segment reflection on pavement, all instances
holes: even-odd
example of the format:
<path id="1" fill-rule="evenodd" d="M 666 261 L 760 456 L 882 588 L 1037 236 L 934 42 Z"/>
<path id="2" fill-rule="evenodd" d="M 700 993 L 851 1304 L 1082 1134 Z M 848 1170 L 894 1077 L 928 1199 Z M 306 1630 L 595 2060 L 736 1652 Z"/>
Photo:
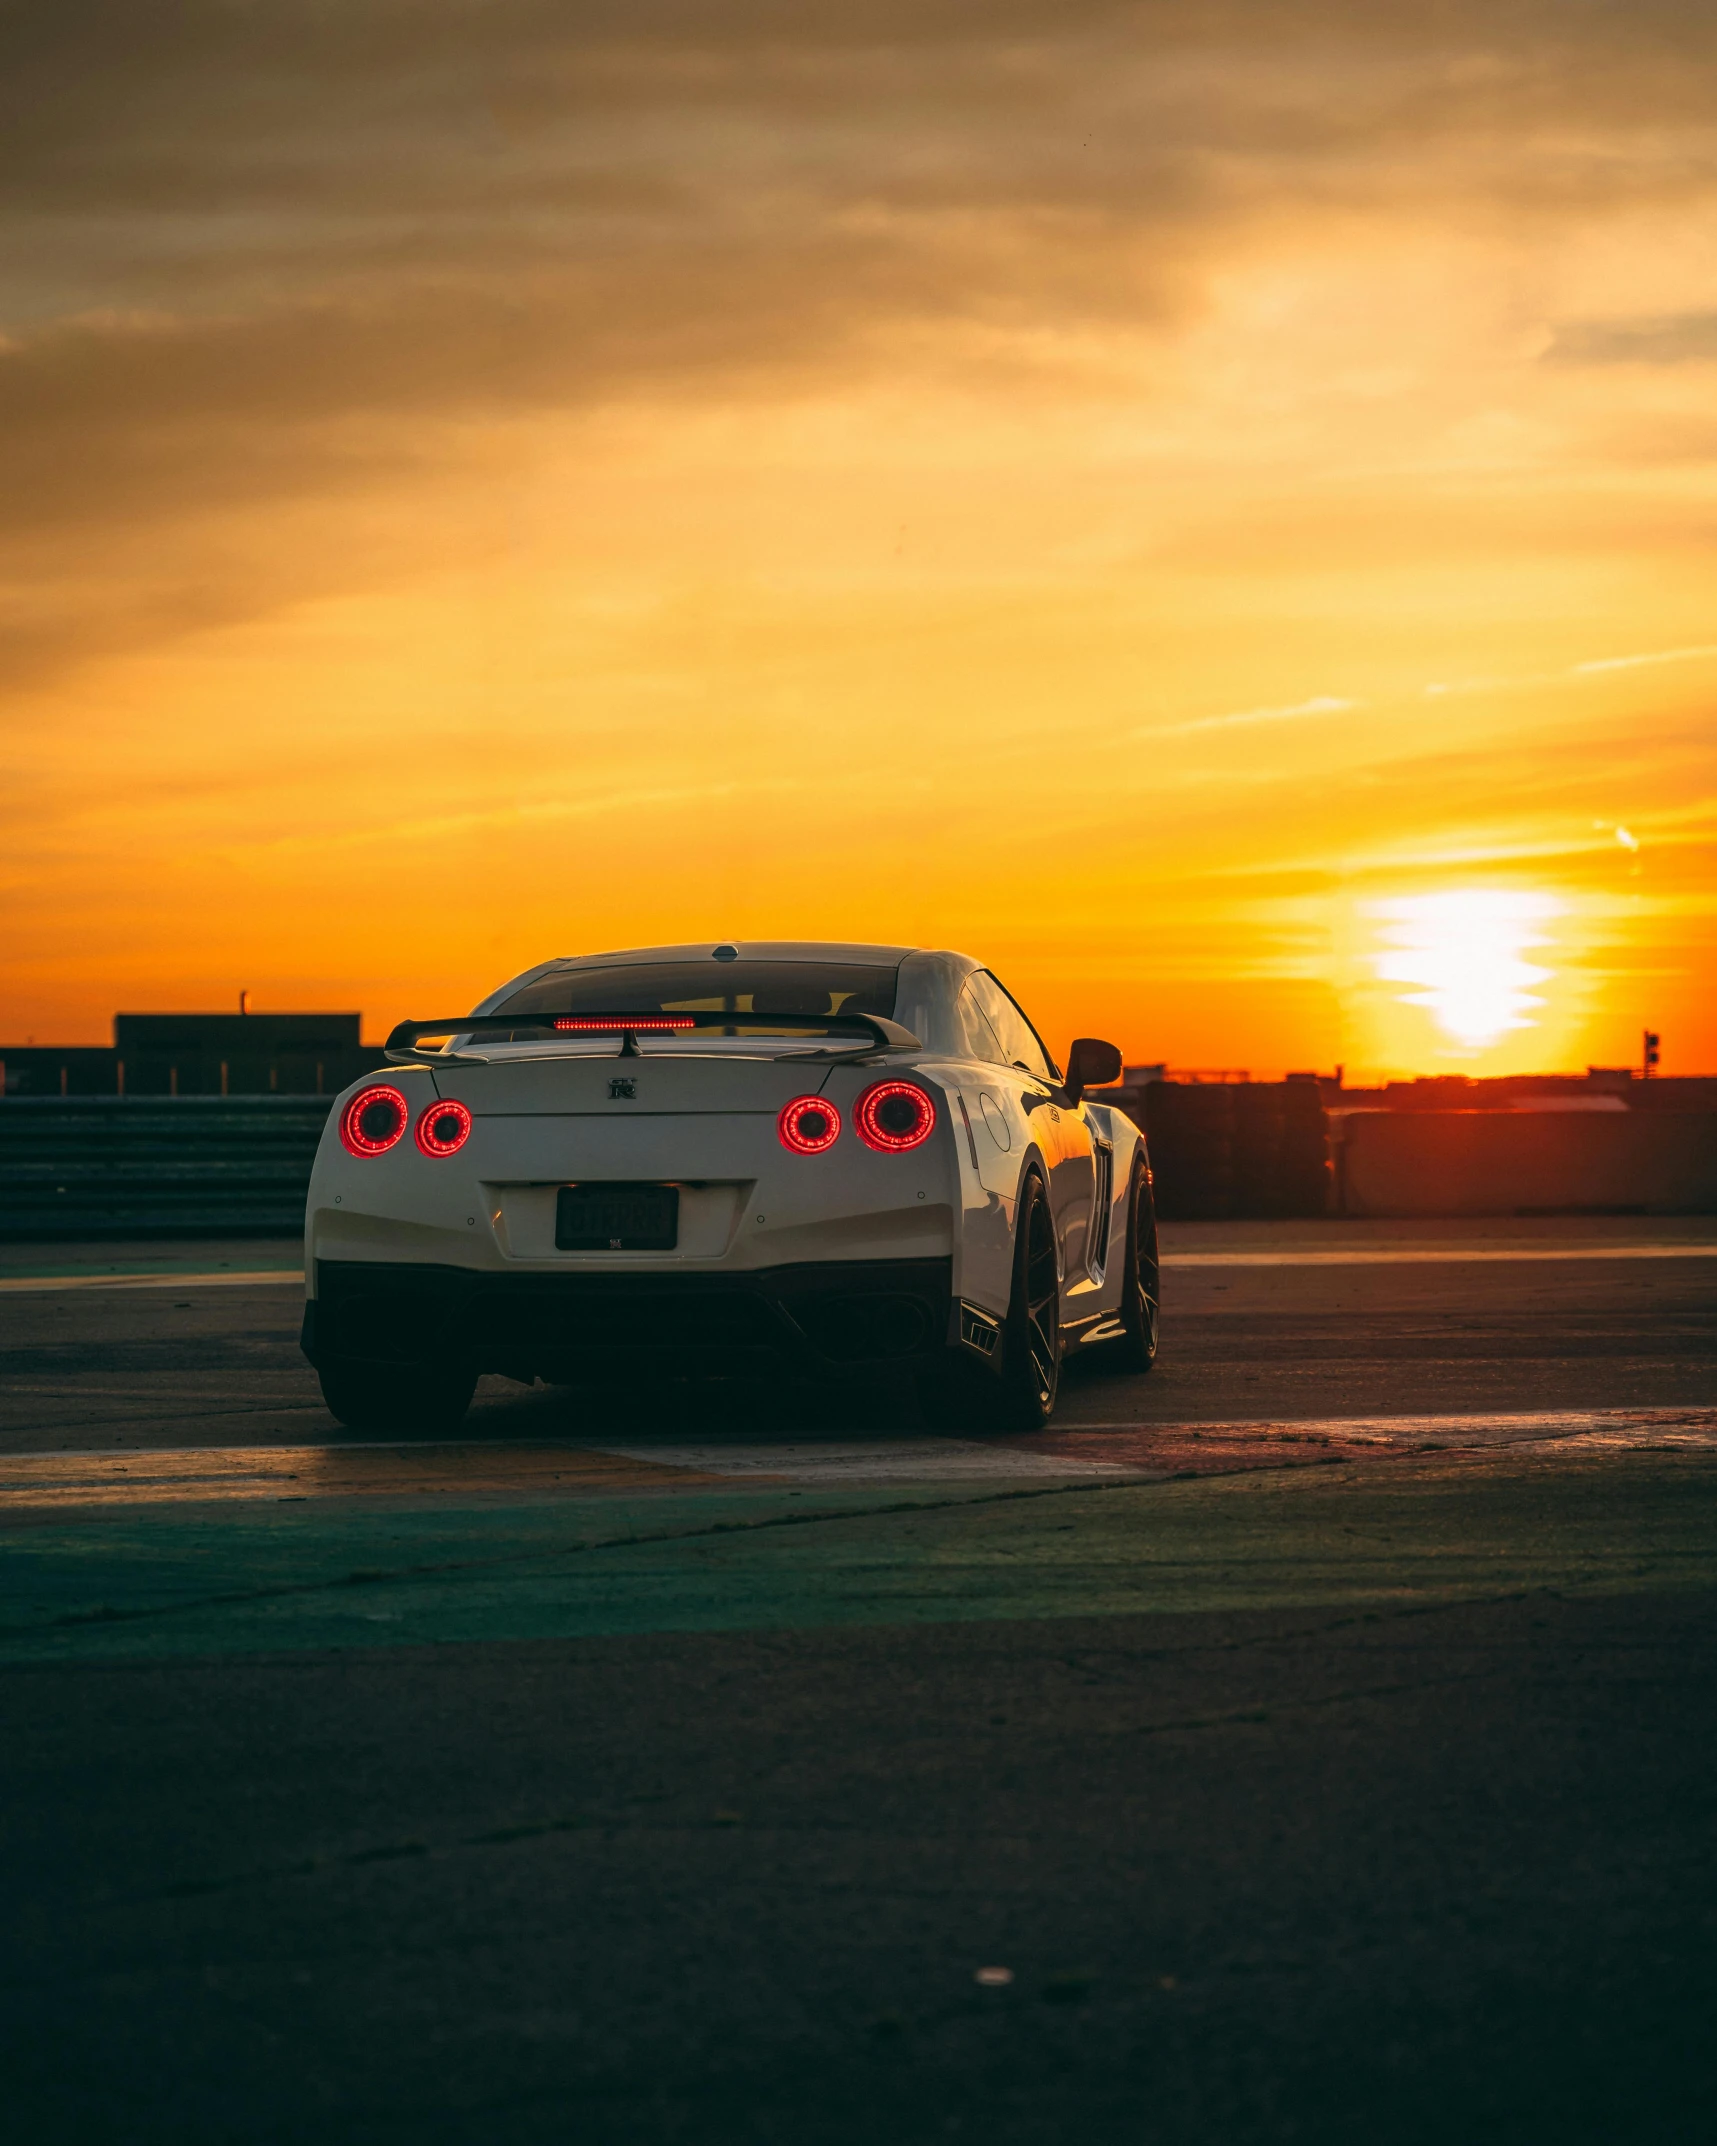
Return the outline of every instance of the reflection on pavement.
<path id="1" fill-rule="evenodd" d="M 753 1482 L 858 1489 L 898 1484 L 1147 1480 L 1441 1453 L 1560 1452 L 1717 1448 L 1717 1408 L 1387 1416 L 1188 1424 L 1063 1425 L 1034 1437 L 992 1439 L 811 1437 L 566 1439 L 503 1443 L 468 1439 L 380 1444 L 316 1444 L 32 1454 L 0 1457 L 0 1513 L 67 1507 L 327 1499 L 531 1501 Z"/>

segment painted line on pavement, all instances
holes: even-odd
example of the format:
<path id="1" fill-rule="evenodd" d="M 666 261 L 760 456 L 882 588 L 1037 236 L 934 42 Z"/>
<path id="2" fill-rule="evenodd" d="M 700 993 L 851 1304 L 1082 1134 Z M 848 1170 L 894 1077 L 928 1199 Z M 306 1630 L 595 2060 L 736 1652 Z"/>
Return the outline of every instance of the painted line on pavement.
<path id="1" fill-rule="evenodd" d="M 1136 1461 L 1050 1454 L 927 1436 L 921 1439 L 699 1446 L 587 1439 L 514 1445 L 461 1441 L 425 1442 L 404 1446 L 276 1446 L 134 1449 L 0 1457 L 0 1511 L 55 1506 L 266 1501 L 304 1502 L 351 1497 L 563 1497 L 661 1487 L 814 1485 L 834 1490 L 909 1484 L 1122 1482 L 1145 1473 Z"/>
<path id="2" fill-rule="evenodd" d="M 184 1272 L 168 1275 L 91 1275 L 0 1278 L 0 1293 L 39 1293 L 69 1290 L 141 1290 L 234 1285 L 303 1287 L 303 1271 L 266 1269 L 246 1272 L 213 1271 L 197 1273 Z"/>
<path id="3" fill-rule="evenodd" d="M 462 1451 L 494 1457 L 509 1453 L 607 1453 L 677 1467 L 713 1468 L 726 1457 L 735 1476 L 773 1471 L 786 1459 L 820 1455 L 841 1468 L 872 1454 L 886 1461 L 915 1454 L 940 1460 L 952 1453 L 976 1461 L 1038 1460 L 1040 1440 L 1066 1435 L 1193 1439 L 1336 1438 L 1387 1444 L 1489 1430 L 1518 1437 L 1683 1432 L 1700 1441 L 1717 1439 L 1717 1407 L 1390 1415 L 1384 1416 L 1160 1421 L 1056 1422 L 1031 1439 L 959 1440 L 934 1436 L 876 1440 L 751 1440 L 743 1444 L 598 1437 L 482 1439 L 468 1435 L 436 1439 L 311 1441 L 200 1445 L 187 1448 L 97 1448 L 0 1455 L 0 1482 L 72 1463 L 98 1461 L 112 1467 L 161 1464 L 169 1453 L 212 1465 L 223 1455 L 251 1464 L 367 1454 L 424 1454 Z"/>
<path id="4" fill-rule="evenodd" d="M 668 1488 L 693 1490 L 717 1480 L 682 1465 L 624 1456 L 584 1446 L 518 1448 L 467 1442 L 428 1451 L 420 1447 L 129 1448 L 122 1452 L 13 1456 L 0 1461 L 0 1513 L 93 1505 L 120 1506 L 254 1502 L 294 1503 L 399 1497 L 488 1502 Z"/>
<path id="5" fill-rule="evenodd" d="M 1187 1252 L 1162 1254 L 1160 1263 L 1164 1268 L 1314 1267 L 1546 1262 L 1699 1258 L 1717 1258 L 1717 1244 L 1708 1243 L 1510 1248 L 1378 1248 L 1372 1249 Z"/>
<path id="6" fill-rule="evenodd" d="M 1674 1446 L 1696 1449 L 1717 1447 L 1717 1408 L 1262 1420 L 1224 1423 L 1053 1423 L 1039 1434 L 990 1442 L 927 1437 L 889 1441 L 805 1441 L 747 1444 L 587 1440 L 605 1452 L 723 1477 L 767 1476 L 779 1481 L 824 1485 L 1042 1477 L 1121 1481 L 1233 1463 L 1236 1448 L 1279 1455 L 1281 1447 L 1357 1447 L 1410 1452 L 1429 1446 L 1490 1450 L 1537 1444 L 1605 1449 Z"/>
<path id="7" fill-rule="evenodd" d="M 1122 1478 L 1140 1473 L 1136 1464 L 1084 1455 L 1065 1457 L 1011 1444 L 925 1436 L 913 1439 L 726 1444 L 585 1441 L 592 1448 L 624 1458 L 713 1475 L 827 1485 L 1021 1478 L 1055 1479 Z"/>
<path id="8" fill-rule="evenodd" d="M 1473 1440 L 1482 1432 L 1494 1433 L 1491 1443 L 1511 1443 L 1543 1439 L 1592 1438 L 1636 1443 L 1640 1437 L 1680 1436 L 1695 1444 L 1717 1443 L 1717 1408 L 1692 1408 L 1430 1414 L 1382 1417 L 1278 1418 L 1162 1424 L 1145 1422 L 1069 1423 L 1054 1421 L 1031 1441 L 1039 1447 L 1061 1435 L 1148 1435 L 1165 1440 L 1328 1440 L 1355 1444 L 1412 1445 L 1428 1439 Z"/>
<path id="9" fill-rule="evenodd" d="M 547 1500 L 679 1486 L 799 1486 L 830 1491 L 939 1486 L 1114 1484 L 1362 1458 L 1366 1451 L 1412 1456 L 1428 1449 L 1497 1455 L 1526 1448 L 1564 1452 L 1717 1449 L 1717 1408 L 1449 1414 L 1203 1423 L 1063 1424 L 1035 1436 L 991 1441 L 937 1437 L 750 1440 L 746 1442 L 592 1438 L 495 1443 L 465 1439 L 83 1452 L 0 1456 L 0 1513 L 65 1507 L 388 1499 Z"/>
<path id="10" fill-rule="evenodd" d="M 1703 1259 L 1717 1259 L 1717 1242 L 1676 1244 L 1632 1244 L 1541 1247 L 1369 1248 L 1163 1253 L 1160 1263 L 1164 1269 L 1296 1268 Z M 219 1271 L 134 1275 L 95 1274 L 0 1277 L 0 1293 L 41 1293 L 68 1290 L 141 1290 L 217 1286 L 303 1286 L 303 1270 L 264 1269 L 239 1272 Z M 538 1274 L 556 1269 L 519 1269 Z"/>

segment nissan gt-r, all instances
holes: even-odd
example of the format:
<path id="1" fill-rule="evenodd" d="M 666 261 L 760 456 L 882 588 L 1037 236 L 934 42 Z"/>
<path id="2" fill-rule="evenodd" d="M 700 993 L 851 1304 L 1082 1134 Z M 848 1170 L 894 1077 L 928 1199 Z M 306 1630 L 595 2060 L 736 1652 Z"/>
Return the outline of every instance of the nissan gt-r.
<path id="1" fill-rule="evenodd" d="M 483 1373 L 576 1386 L 639 1377 L 791 1373 L 826 1385 L 869 1374 L 905 1375 L 938 1422 L 1027 1431 L 1048 1422 L 1067 1354 L 1096 1350 L 1117 1368 L 1149 1370 L 1158 1344 L 1157 1238 L 1145 1141 L 1128 1115 L 1087 1092 L 1120 1078 L 1120 1052 L 1095 1037 L 1074 1040 L 1063 1069 L 999 978 L 968 955 L 891 946 L 786 942 L 657 947 L 549 960 L 509 981 L 468 1015 L 401 1022 L 388 1039 L 386 1075 L 366 1077 L 335 1100 L 315 1164 L 307 1202 L 305 1347 L 332 1413 L 348 1426 L 391 1432 L 456 1424 Z"/>

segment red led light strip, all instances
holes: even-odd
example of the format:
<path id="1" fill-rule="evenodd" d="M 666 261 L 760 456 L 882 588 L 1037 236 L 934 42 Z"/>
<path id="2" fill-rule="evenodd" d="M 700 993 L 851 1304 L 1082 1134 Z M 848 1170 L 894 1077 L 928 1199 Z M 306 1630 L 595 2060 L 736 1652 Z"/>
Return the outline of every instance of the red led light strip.
<path id="1" fill-rule="evenodd" d="M 445 1100 L 430 1104 L 419 1115 L 415 1130 L 416 1143 L 421 1152 L 432 1158 L 445 1157 L 458 1151 L 469 1137 L 473 1123 L 471 1113 L 464 1104 L 455 1100 Z M 455 1129 L 449 1137 L 440 1130 L 450 1119 Z"/>
<path id="2" fill-rule="evenodd" d="M 362 1090 L 348 1102 L 341 1114 L 339 1125 L 339 1137 L 347 1152 L 356 1157 L 367 1158 L 378 1156 L 392 1148 L 404 1134 L 410 1116 L 405 1096 L 392 1085 L 377 1085 Z M 372 1107 L 384 1103 L 392 1106 L 395 1116 L 393 1129 L 385 1138 L 377 1139 L 363 1131 L 360 1120 Z"/>
<path id="3" fill-rule="evenodd" d="M 552 1022 L 556 1031 L 613 1034 L 627 1032 L 672 1032 L 693 1029 L 697 1024 L 693 1016 L 629 1016 L 621 1015 L 589 1018 L 558 1017 Z"/>
<path id="4" fill-rule="evenodd" d="M 855 1112 L 855 1121 L 861 1140 L 877 1152 L 896 1153 L 911 1151 L 928 1139 L 935 1125 L 935 1105 L 930 1095 L 915 1084 L 902 1081 L 882 1081 L 874 1084 L 861 1096 Z M 882 1105 L 894 1097 L 910 1099 L 919 1112 L 918 1119 L 910 1131 L 895 1133 L 880 1123 L 878 1114 Z"/>
<path id="5" fill-rule="evenodd" d="M 791 1100 L 781 1111 L 778 1118 L 778 1133 L 783 1145 L 793 1152 L 806 1155 L 823 1152 L 834 1144 L 841 1132 L 841 1117 L 835 1106 L 824 1097 L 806 1095 Z M 803 1127 L 803 1120 L 810 1116 L 820 1116 L 825 1122 L 825 1130 L 820 1134 L 807 1133 Z"/>

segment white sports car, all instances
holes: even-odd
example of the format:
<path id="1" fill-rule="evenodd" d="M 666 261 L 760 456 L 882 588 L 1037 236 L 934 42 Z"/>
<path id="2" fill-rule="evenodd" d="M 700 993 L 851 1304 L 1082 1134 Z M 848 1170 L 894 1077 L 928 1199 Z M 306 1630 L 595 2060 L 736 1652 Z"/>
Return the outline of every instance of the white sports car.
<path id="1" fill-rule="evenodd" d="M 548 961 L 509 982 L 469 1015 L 399 1024 L 387 1042 L 391 1071 L 349 1088 L 331 1111 L 308 1191 L 304 1344 L 332 1413 L 350 1426 L 386 1430 L 457 1423 L 481 1373 L 570 1384 L 641 1372 L 700 1373 L 783 1367 L 826 1381 L 870 1372 L 909 1373 L 936 1420 L 1030 1430 L 1052 1414 L 1064 1351 L 1100 1348 L 1119 1369 L 1149 1370 L 1157 1348 L 1157 1239 L 1145 1143 L 1132 1120 L 1084 1093 L 1122 1070 L 1113 1044 L 1076 1039 L 1064 1073 L 998 979 L 967 955 L 899 947 L 791 942 L 649 948 Z"/>

